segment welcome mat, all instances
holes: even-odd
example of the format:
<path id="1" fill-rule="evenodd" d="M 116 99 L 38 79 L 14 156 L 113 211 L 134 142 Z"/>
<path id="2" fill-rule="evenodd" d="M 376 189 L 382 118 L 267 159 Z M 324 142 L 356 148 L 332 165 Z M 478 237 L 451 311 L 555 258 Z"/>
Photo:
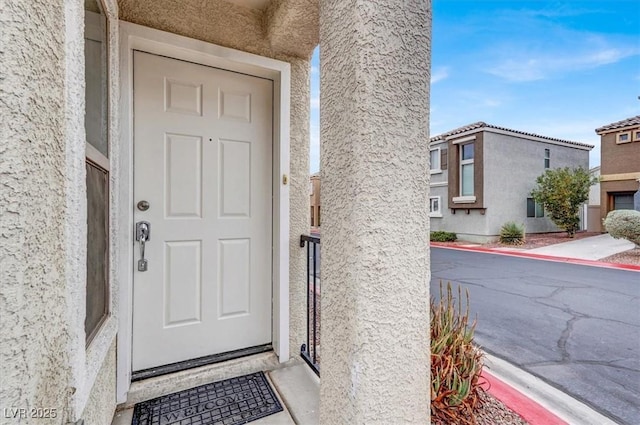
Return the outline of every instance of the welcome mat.
<path id="1" fill-rule="evenodd" d="M 282 411 L 283 409 L 263 372 L 251 374 L 212 383 L 146 401 L 135 405 L 133 416 L 132 425 L 235 425 L 244 424 L 275 413 Z"/>

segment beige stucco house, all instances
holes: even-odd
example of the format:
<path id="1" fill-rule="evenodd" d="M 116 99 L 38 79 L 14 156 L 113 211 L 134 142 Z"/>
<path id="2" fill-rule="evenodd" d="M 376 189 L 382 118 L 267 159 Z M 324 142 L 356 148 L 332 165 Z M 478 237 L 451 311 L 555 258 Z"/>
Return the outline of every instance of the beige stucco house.
<path id="1" fill-rule="evenodd" d="M 262 351 L 264 369 L 297 358 L 305 327 L 305 252 L 299 246 L 300 235 L 309 231 L 309 74 L 312 49 L 321 44 L 321 120 L 323 187 L 323 365 L 320 395 L 321 423 L 429 423 L 428 394 L 429 205 L 428 138 L 431 5 L 429 1 L 259 0 L 76 0 L 54 1 L 6 0 L 0 18 L 2 33 L 0 173 L 0 322 L 1 406 L 12 409 L 55 409 L 55 415 L 36 423 L 109 425 L 118 405 L 145 398 L 148 372 L 159 369 L 173 383 L 170 365 L 248 349 Z M 258 366 L 235 359 L 233 373 L 243 373 Z"/>
<path id="2" fill-rule="evenodd" d="M 501 227 L 509 221 L 524 225 L 526 233 L 540 233 L 560 231 L 531 196 L 531 192 L 536 186 L 536 179 L 547 170 L 567 167 L 588 169 L 589 152 L 594 146 L 583 143 L 555 138 L 502 127 L 482 122 L 477 122 L 431 137 L 430 142 L 431 167 L 430 202 L 431 230 L 455 232 L 459 239 L 482 243 L 498 239 Z"/>

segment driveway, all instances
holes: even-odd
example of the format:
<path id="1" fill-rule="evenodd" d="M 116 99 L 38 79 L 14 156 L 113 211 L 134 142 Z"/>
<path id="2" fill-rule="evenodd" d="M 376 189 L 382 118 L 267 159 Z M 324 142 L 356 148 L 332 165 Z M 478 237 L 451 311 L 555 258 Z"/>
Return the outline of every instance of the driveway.
<path id="1" fill-rule="evenodd" d="M 439 281 L 460 283 L 469 290 L 472 310 L 478 317 L 476 340 L 485 350 L 539 377 L 618 422 L 631 425 L 640 424 L 640 272 L 611 269 L 433 247 L 431 251 L 432 269 L 431 295 L 437 297 Z"/>

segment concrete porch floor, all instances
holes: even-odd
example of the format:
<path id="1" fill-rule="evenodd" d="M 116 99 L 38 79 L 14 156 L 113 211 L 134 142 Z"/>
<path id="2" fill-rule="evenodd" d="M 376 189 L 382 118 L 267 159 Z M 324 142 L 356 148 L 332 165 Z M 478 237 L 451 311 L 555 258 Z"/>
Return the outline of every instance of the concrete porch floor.
<path id="1" fill-rule="evenodd" d="M 221 363 L 197 368 L 133 383 L 130 390 L 127 402 L 119 406 L 114 415 L 112 425 L 131 425 L 134 407 L 136 403 L 201 385 L 258 371 L 264 371 L 283 407 L 283 411 L 249 423 L 253 425 L 316 425 L 319 421 L 319 379 L 303 361 L 295 359 L 283 364 L 278 363 L 276 356 L 272 353 L 263 353 Z"/>

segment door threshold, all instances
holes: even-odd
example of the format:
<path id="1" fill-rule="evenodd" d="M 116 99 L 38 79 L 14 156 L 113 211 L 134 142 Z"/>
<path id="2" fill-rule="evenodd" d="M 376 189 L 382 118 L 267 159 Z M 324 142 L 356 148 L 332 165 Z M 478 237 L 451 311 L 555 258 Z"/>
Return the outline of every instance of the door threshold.
<path id="1" fill-rule="evenodd" d="M 130 380 L 133 382 L 186 370 L 222 362 L 265 352 L 274 350 L 271 344 L 261 345 L 217 354 L 165 365 L 133 372 Z"/>

